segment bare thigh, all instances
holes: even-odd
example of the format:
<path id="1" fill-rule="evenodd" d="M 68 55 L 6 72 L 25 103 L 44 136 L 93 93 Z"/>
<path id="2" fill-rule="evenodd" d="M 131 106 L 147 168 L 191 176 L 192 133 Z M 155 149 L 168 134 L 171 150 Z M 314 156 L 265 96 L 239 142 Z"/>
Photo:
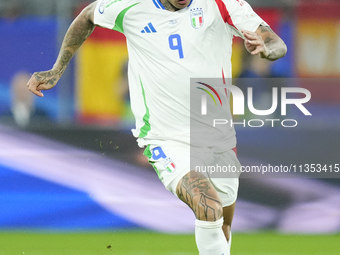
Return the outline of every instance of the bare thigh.
<path id="1" fill-rule="evenodd" d="M 176 189 L 177 196 L 192 209 L 195 215 L 198 220 L 207 221 L 217 221 L 222 217 L 223 213 L 222 204 L 216 191 L 210 181 L 203 174 L 198 172 L 193 171 L 186 174 L 179 182 Z"/>

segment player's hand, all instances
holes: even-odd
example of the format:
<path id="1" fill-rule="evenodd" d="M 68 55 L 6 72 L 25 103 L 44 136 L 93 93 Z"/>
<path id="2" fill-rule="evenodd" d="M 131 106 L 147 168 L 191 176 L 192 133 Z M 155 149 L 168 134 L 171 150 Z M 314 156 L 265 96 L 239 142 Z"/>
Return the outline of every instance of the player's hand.
<path id="1" fill-rule="evenodd" d="M 245 47 L 252 55 L 258 55 L 258 53 L 261 57 L 262 58 L 266 58 L 268 57 L 270 52 L 268 48 L 263 40 L 261 36 L 254 32 L 243 30 L 242 32 L 244 36 L 245 40 L 244 39 Z"/>
<path id="2" fill-rule="evenodd" d="M 52 70 L 42 72 L 38 72 L 34 73 L 30 79 L 27 84 L 29 90 L 36 95 L 40 97 L 44 96 L 41 90 L 48 90 L 54 87 L 62 75 L 56 71 L 52 69 Z"/>

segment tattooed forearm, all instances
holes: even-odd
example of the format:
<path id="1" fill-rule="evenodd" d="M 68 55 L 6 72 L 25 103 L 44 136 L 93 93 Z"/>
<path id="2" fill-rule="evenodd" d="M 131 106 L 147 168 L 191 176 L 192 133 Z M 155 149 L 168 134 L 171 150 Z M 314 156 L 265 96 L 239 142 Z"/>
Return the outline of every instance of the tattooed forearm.
<path id="1" fill-rule="evenodd" d="M 62 52 L 62 54 L 60 60 L 62 66 L 66 66 L 69 62 L 71 59 L 73 55 L 71 51 L 66 49 Z"/>
<path id="2" fill-rule="evenodd" d="M 269 31 L 269 32 L 274 33 L 276 33 L 268 26 L 264 26 L 260 25 L 259 27 L 262 33 L 265 33 Z"/>
<path id="3" fill-rule="evenodd" d="M 77 50 L 90 35 L 93 31 L 95 27 L 89 16 L 90 15 L 85 9 L 73 22 L 70 26 L 67 32 L 63 41 L 59 55 L 53 68 L 60 76 L 63 73 L 70 61 Z"/>
<path id="4" fill-rule="evenodd" d="M 38 96 L 43 97 L 42 90 L 48 90 L 52 88 L 56 85 L 58 81 L 61 77 L 69 63 L 72 58 L 77 50 L 82 44 L 90 35 L 93 31 L 95 27 L 94 22 L 94 12 L 97 2 L 93 2 L 84 9 L 71 24 L 66 34 L 64 39 L 57 59 L 52 69 L 48 71 L 37 72 L 33 74 L 27 85 L 30 91 Z"/>
<path id="5" fill-rule="evenodd" d="M 268 47 L 269 44 L 275 40 L 273 37 L 269 37 L 265 38 L 264 44 L 265 43 Z"/>
<path id="6" fill-rule="evenodd" d="M 74 47 L 74 46 L 78 47 L 89 37 L 92 32 L 94 28 L 94 24 L 92 23 L 84 17 L 83 17 L 81 21 L 74 24 L 74 26 L 71 26 L 69 30 L 69 36 L 65 38 L 67 46 L 70 47 Z"/>
<path id="7" fill-rule="evenodd" d="M 286 52 L 287 52 L 287 48 L 285 44 L 280 37 L 275 34 L 275 33 L 270 27 L 266 26 L 260 26 L 257 32 L 260 34 L 263 39 L 265 44 L 269 51 L 269 54 L 265 55 L 261 52 L 261 57 L 273 61 L 285 56 Z"/>

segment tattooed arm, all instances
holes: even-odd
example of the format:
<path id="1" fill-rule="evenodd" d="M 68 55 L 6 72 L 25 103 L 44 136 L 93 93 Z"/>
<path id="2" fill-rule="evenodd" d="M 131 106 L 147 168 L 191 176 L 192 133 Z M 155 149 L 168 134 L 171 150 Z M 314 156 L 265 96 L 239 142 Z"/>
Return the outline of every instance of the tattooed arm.
<path id="1" fill-rule="evenodd" d="M 76 18 L 72 23 L 69 28 L 66 34 L 64 39 L 57 59 L 52 69 L 48 71 L 34 73 L 30 79 L 27 84 L 29 90 L 38 96 L 43 97 L 41 90 L 47 90 L 53 88 L 56 84 L 64 72 L 67 66 L 77 50 L 90 35 L 93 31 L 95 27 L 94 22 L 94 10 L 96 6 L 96 1 L 85 8 Z"/>
<path id="2" fill-rule="evenodd" d="M 287 50 L 287 46 L 279 36 L 269 27 L 260 25 L 256 31 L 257 32 L 243 31 L 242 32 L 245 38 L 245 46 L 248 51 L 253 55 L 260 55 L 260 57 L 273 61 L 285 56 Z"/>

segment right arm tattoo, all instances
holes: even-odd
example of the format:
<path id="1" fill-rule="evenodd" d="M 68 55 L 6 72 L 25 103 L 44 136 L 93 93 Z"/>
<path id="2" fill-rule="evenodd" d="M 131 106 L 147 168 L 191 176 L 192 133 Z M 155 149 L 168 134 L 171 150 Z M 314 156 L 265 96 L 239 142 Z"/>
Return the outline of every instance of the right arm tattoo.
<path id="1" fill-rule="evenodd" d="M 92 15 L 90 6 L 83 10 L 81 14 L 73 21 L 68 30 L 63 41 L 57 60 L 53 67 L 57 74 L 61 76 L 75 53 L 83 43 L 91 34 L 94 30 L 95 26 L 91 18 L 91 14 Z"/>

